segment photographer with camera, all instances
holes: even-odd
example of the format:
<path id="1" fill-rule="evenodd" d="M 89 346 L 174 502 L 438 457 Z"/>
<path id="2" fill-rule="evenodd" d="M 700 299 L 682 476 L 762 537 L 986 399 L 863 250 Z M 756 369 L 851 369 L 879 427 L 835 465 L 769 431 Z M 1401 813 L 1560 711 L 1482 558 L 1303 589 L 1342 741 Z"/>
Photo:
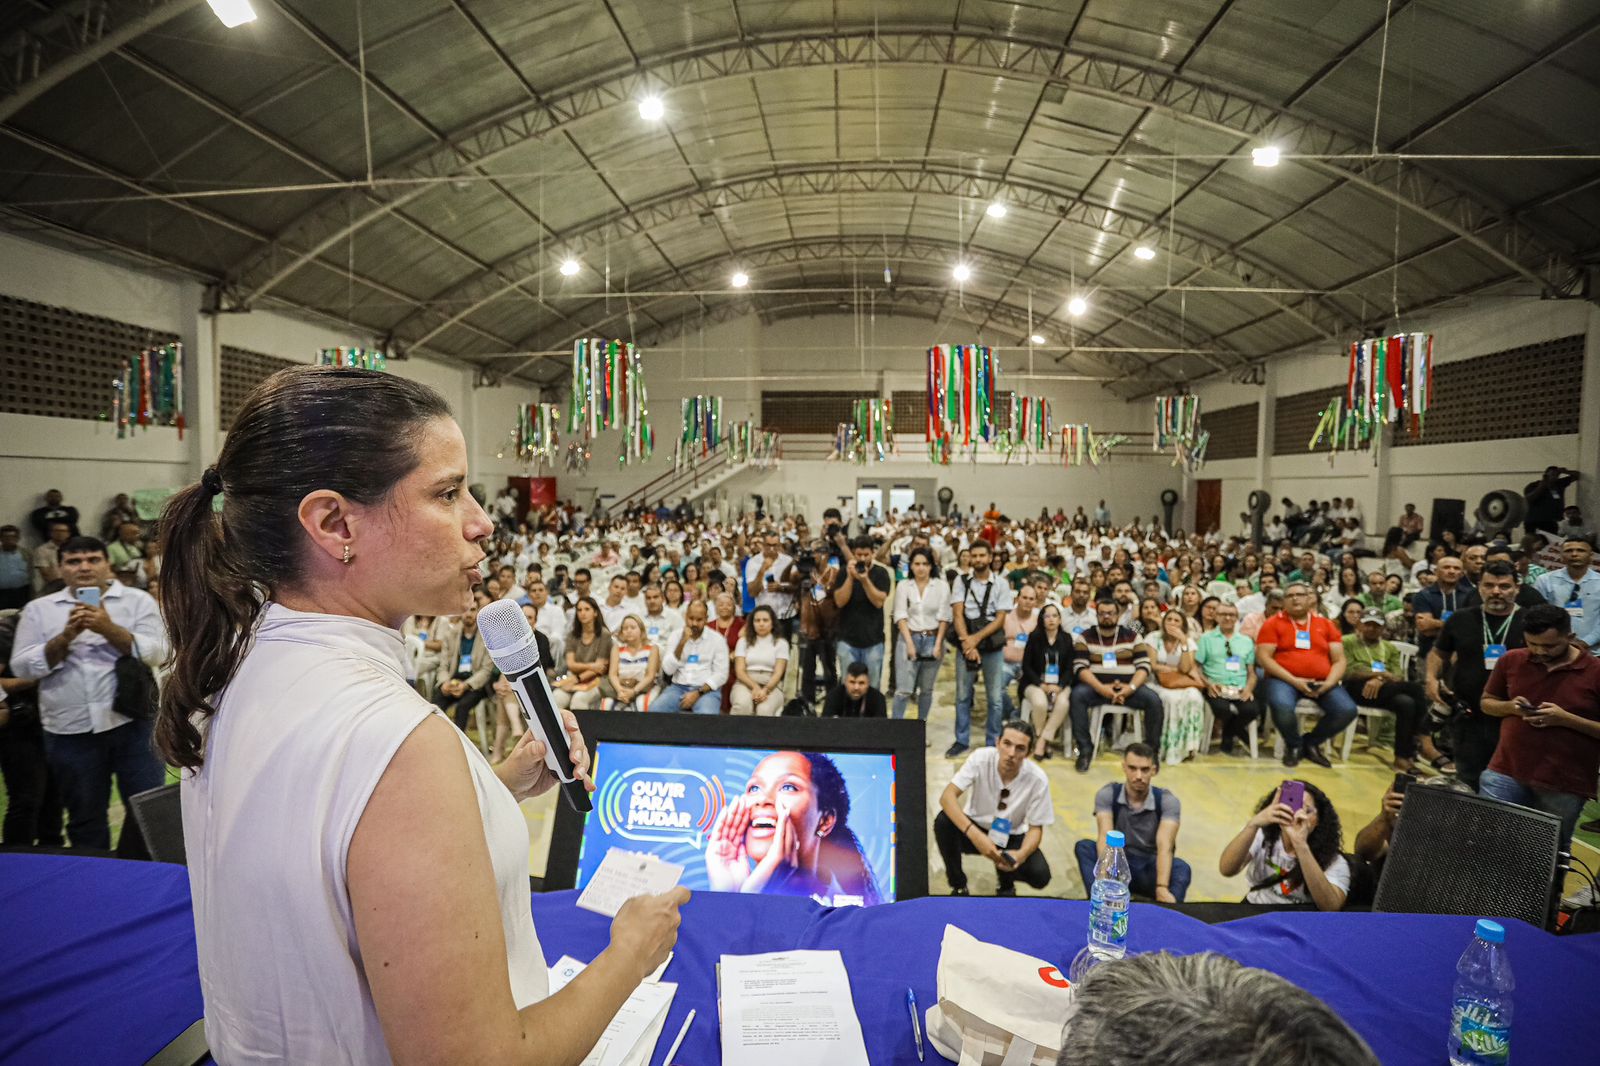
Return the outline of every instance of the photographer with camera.
<path id="1" fill-rule="evenodd" d="M 841 675 L 851 662 L 863 662 L 867 667 L 872 687 L 881 687 L 885 633 L 884 607 L 892 586 L 889 570 L 873 562 L 875 547 L 872 538 L 861 536 L 849 542 L 851 558 L 840 579 L 836 580 L 833 595 L 834 603 L 839 609 L 837 633 L 839 666 Z"/>
<path id="2" fill-rule="evenodd" d="M 817 667 L 821 666 L 824 696 L 838 684 L 836 632 L 839 609 L 832 595 L 835 581 L 840 577 L 836 556 L 831 556 L 825 540 L 817 540 L 809 551 L 799 552 L 796 562 L 799 591 L 799 648 L 800 678 L 796 696 L 814 708 L 817 697 Z"/>
<path id="3" fill-rule="evenodd" d="M 956 673 L 955 738 L 945 757 L 954 758 L 968 750 L 977 674 L 982 672 L 987 706 L 985 729 L 987 745 L 992 747 L 998 738 L 1003 715 L 1004 697 L 1003 680 L 1006 615 L 1014 608 L 1014 597 L 1009 583 L 992 572 L 990 546 L 980 538 L 970 545 L 971 574 L 957 577 L 952 588 L 952 614 L 957 640 Z"/>
<path id="4" fill-rule="evenodd" d="M 1516 572 L 1508 563 L 1496 562 L 1485 565 L 1478 587 L 1481 604 L 1453 612 L 1441 628 L 1426 661 L 1425 691 L 1429 701 L 1450 707 L 1450 732 L 1458 778 L 1476 791 L 1481 773 L 1487 768 L 1498 744 L 1502 719 L 1481 713 L 1481 697 L 1494 666 L 1508 650 L 1525 647 L 1521 613 L 1516 601 L 1519 586 Z"/>

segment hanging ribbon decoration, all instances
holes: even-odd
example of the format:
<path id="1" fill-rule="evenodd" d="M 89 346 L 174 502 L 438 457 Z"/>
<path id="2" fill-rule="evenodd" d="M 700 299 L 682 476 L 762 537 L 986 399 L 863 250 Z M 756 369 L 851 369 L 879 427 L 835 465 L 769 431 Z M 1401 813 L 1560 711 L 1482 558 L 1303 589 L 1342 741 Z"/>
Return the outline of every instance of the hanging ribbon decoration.
<path id="1" fill-rule="evenodd" d="M 947 463 L 957 440 L 963 449 L 971 448 L 975 441 L 994 442 L 997 432 L 994 407 L 999 371 L 998 359 L 987 345 L 936 345 L 928 350 L 926 385 L 928 416 L 925 438 L 930 445 L 930 459 L 937 463 Z"/>
<path id="2" fill-rule="evenodd" d="M 1021 396 L 1013 393 L 1008 401 L 1009 428 L 996 435 L 995 450 L 1006 456 L 1007 462 L 1020 449 L 1025 462 L 1030 462 L 1033 454 L 1044 454 L 1053 439 L 1050 403 L 1045 397 Z"/>
<path id="3" fill-rule="evenodd" d="M 1170 446 L 1175 454 L 1171 466 L 1182 466 L 1191 471 L 1197 471 L 1203 466 L 1206 449 L 1209 441 L 1209 433 L 1200 428 L 1200 397 L 1187 394 L 1156 396 L 1154 410 L 1154 427 L 1152 450 L 1159 451 Z"/>
<path id="4" fill-rule="evenodd" d="M 554 464 L 559 446 L 557 427 L 560 414 L 557 404 L 528 403 L 519 405 L 511 436 L 510 444 L 516 457 L 531 467 L 537 465 Z M 505 458 L 504 448 L 497 453 L 497 458 Z"/>
<path id="5" fill-rule="evenodd" d="M 1127 442 L 1128 438 L 1125 434 L 1096 435 L 1088 424 L 1069 424 L 1062 427 L 1060 433 L 1060 456 L 1065 466 L 1081 466 L 1087 463 L 1098 467 L 1102 458 L 1114 447 Z"/>
<path id="6" fill-rule="evenodd" d="M 698 446 L 702 455 L 708 454 L 722 442 L 724 430 L 723 417 L 723 401 L 721 397 L 697 395 L 682 400 L 682 433 L 680 441 L 688 450 Z"/>
<path id="7" fill-rule="evenodd" d="M 318 353 L 316 365 L 380 371 L 387 371 L 387 356 L 380 350 L 351 346 L 343 347 L 322 348 Z"/>
<path id="8" fill-rule="evenodd" d="M 1345 404 L 1361 421 L 1375 423 L 1403 422 L 1411 436 L 1420 437 L 1423 427 L 1423 418 L 1432 403 L 1433 338 L 1431 334 L 1409 333 L 1351 343 Z"/>
<path id="9" fill-rule="evenodd" d="M 864 462 L 870 457 L 879 462 L 885 461 L 893 445 L 892 409 L 890 398 L 862 398 L 854 401 L 854 421 L 857 439 L 862 455 L 857 461 Z"/>
<path id="10" fill-rule="evenodd" d="M 128 437 L 134 428 L 156 426 L 177 427 L 181 441 L 186 427 L 183 387 L 183 351 L 181 343 L 173 342 L 151 349 L 145 349 L 124 362 L 120 373 L 112 382 L 112 398 L 109 412 L 102 416 L 116 426 L 118 439 Z"/>
<path id="11" fill-rule="evenodd" d="M 618 456 L 618 466 L 648 459 L 653 454 L 654 436 L 648 417 L 648 404 L 639 351 L 632 343 L 594 338 L 575 342 L 568 414 L 568 433 L 583 436 L 586 454 L 588 443 L 602 431 L 615 428 L 622 431 L 623 437 Z M 569 451 L 569 468 L 574 459 Z"/>

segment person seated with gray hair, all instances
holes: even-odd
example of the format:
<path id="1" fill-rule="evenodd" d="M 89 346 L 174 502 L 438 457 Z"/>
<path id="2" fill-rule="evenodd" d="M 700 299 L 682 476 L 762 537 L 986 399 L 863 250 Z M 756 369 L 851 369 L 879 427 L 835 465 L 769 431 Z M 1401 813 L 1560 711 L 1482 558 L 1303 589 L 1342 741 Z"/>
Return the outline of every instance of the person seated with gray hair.
<path id="1" fill-rule="evenodd" d="M 1164 1066 L 1377 1066 L 1379 1060 L 1363 1040 L 1325 1003 L 1276 974 L 1246 966 L 1213 952 L 1182 956 L 1162 952 L 1133 955 L 1098 965 L 1077 985 L 1074 1006 L 1067 1020 L 1068 1034 L 1056 1066 L 1132 1066 L 1158 1062 Z"/>

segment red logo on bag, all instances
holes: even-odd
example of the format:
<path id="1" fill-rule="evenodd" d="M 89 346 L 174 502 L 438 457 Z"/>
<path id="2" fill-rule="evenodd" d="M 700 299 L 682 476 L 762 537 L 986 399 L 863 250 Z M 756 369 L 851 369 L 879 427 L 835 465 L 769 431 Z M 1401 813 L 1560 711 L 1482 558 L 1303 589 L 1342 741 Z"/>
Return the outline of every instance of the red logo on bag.
<path id="1" fill-rule="evenodd" d="M 1038 972 L 1041 980 L 1054 987 L 1063 988 L 1071 988 L 1070 982 L 1061 973 L 1057 967 L 1048 966 L 1041 968 Z"/>

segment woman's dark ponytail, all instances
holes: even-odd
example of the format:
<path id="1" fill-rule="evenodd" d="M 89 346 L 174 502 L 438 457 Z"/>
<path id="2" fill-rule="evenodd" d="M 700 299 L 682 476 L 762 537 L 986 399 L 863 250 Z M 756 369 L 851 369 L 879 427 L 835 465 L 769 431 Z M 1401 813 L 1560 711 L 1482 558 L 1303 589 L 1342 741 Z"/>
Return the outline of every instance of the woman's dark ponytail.
<path id="1" fill-rule="evenodd" d="M 326 488 L 364 506 L 379 504 L 418 463 L 416 444 L 424 423 L 451 415 L 449 406 L 435 390 L 396 375 L 348 368 L 296 367 L 274 373 L 255 387 L 238 410 L 215 466 L 168 502 L 162 517 L 160 604 L 173 651 L 155 726 L 156 746 L 171 764 L 196 771 L 203 763 L 203 736 L 196 722 L 217 713 L 215 699 L 239 671 L 266 600 L 277 590 L 292 587 L 301 579 L 307 545 L 298 517 L 299 503 L 313 491 Z M 214 500 L 220 494 L 224 506 L 215 511 Z"/>
<path id="2" fill-rule="evenodd" d="M 212 486 L 203 481 L 179 492 L 166 504 L 161 521 L 162 576 L 160 602 L 166 628 L 173 638 L 169 673 L 163 685 L 155 728 L 155 744 L 170 764 L 196 770 L 202 764 L 202 738 L 192 716 L 208 717 L 217 710 L 211 701 L 236 673 L 262 604 L 253 586 L 229 560 L 220 517 L 214 510 Z M 214 468 L 207 471 L 207 479 L 217 476 Z"/>

